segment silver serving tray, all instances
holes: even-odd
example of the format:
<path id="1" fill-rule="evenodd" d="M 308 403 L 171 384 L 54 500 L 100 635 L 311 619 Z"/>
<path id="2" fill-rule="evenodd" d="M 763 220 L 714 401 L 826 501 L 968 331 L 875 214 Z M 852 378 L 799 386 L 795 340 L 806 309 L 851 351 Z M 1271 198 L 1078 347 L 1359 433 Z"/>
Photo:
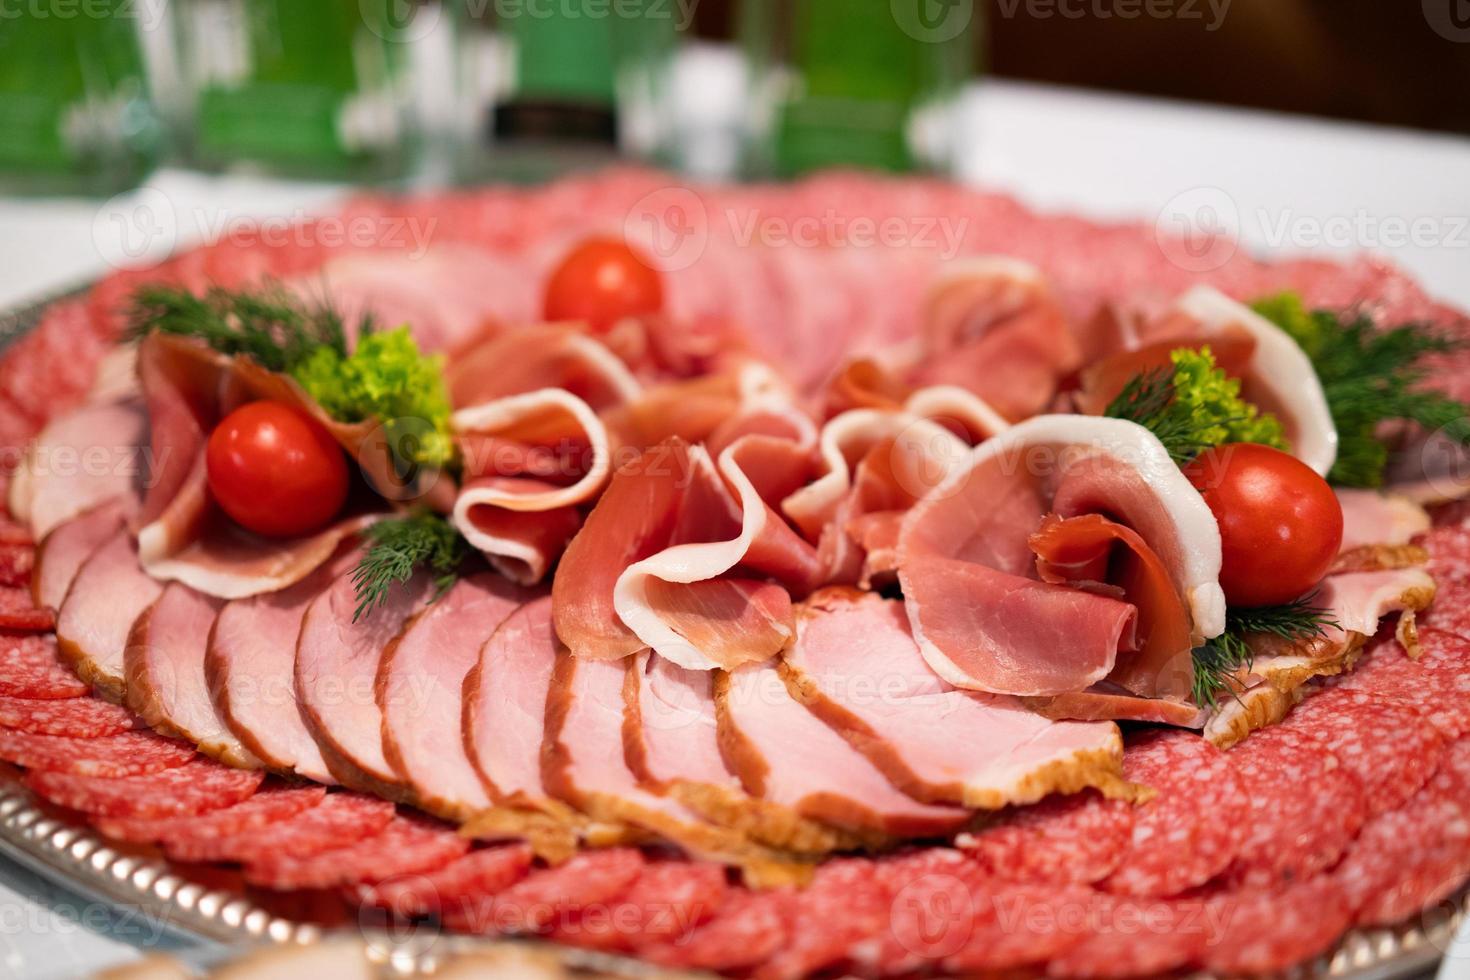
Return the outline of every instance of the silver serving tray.
<path id="1" fill-rule="evenodd" d="M 169 932 L 181 939 L 209 945 L 251 943 L 301 944 L 318 942 L 334 930 L 269 908 L 243 890 L 212 886 L 190 878 L 187 866 L 177 868 L 161 858 L 124 851 L 85 825 L 74 824 L 42 808 L 22 785 L 0 776 L 0 853 L 84 898 L 165 924 Z M 1332 953 L 1291 971 L 1290 978 L 1331 977 L 1352 980 L 1394 980 L 1432 975 L 1470 917 L 1469 886 L 1413 921 L 1392 929 L 1355 930 L 1347 935 Z M 375 960 L 402 976 L 432 975 L 445 954 L 496 943 L 420 932 L 405 936 L 368 932 L 366 940 Z M 537 947 L 552 950 L 570 972 L 582 971 L 647 978 L 675 976 L 639 962 L 541 943 Z M 50 304 L 86 294 L 86 284 L 0 315 L 0 350 L 36 326 Z M 1201 974 L 1189 980 L 1211 980 Z"/>

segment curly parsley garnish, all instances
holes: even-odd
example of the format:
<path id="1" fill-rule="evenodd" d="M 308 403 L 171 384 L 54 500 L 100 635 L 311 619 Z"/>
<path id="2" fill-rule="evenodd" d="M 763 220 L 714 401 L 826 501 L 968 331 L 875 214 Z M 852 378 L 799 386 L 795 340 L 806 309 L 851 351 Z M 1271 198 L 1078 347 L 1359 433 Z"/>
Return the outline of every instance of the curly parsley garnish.
<path id="1" fill-rule="evenodd" d="M 1340 439 L 1339 456 L 1328 478 L 1336 485 L 1371 488 L 1382 486 L 1390 449 L 1379 436 L 1382 422 L 1408 421 L 1445 434 L 1464 445 L 1470 445 L 1470 406 L 1422 386 L 1428 374 L 1423 362 L 1428 357 L 1462 350 L 1464 343 L 1414 323 L 1380 331 L 1365 315 L 1347 319 L 1329 311 L 1308 311 L 1299 295 L 1289 292 L 1257 301 L 1253 308 L 1293 337 L 1312 361 L 1323 387 Z"/>
<path id="2" fill-rule="evenodd" d="M 443 595 L 458 579 L 461 567 L 472 551 L 469 544 L 446 518 L 432 513 L 421 513 L 407 517 L 373 524 L 363 532 L 368 546 L 353 575 L 357 605 L 354 612 L 354 622 L 385 602 L 394 586 L 408 582 L 419 568 L 426 568 L 435 575 L 436 597 Z"/>
<path id="3" fill-rule="evenodd" d="M 1194 668 L 1193 700 L 1202 707 L 1217 707 L 1221 694 L 1238 697 L 1238 685 L 1233 675 L 1242 668 L 1250 669 L 1254 663 L 1253 639 L 1272 637 L 1293 645 L 1312 641 L 1325 635 L 1327 629 L 1339 626 L 1326 609 L 1316 607 L 1316 593 L 1288 604 L 1256 608 L 1232 608 L 1228 610 L 1225 632 L 1193 650 Z"/>
<path id="4" fill-rule="evenodd" d="M 1183 348 L 1171 352 L 1172 367 L 1154 369 L 1133 379 L 1103 412 L 1106 416 L 1132 421 L 1149 429 L 1163 444 L 1177 464 L 1184 466 L 1206 450 L 1229 443 L 1252 442 L 1280 449 L 1288 448 L 1281 421 L 1240 398 L 1240 383 L 1219 368 L 1209 347 L 1197 349 Z"/>

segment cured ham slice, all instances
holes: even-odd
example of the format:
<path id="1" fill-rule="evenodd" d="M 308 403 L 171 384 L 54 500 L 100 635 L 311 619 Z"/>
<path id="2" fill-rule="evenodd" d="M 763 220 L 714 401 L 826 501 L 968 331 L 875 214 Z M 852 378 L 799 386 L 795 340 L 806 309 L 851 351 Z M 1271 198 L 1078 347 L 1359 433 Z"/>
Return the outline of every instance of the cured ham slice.
<path id="1" fill-rule="evenodd" d="M 142 449 L 147 437 L 147 416 L 139 399 L 129 398 L 114 402 L 88 404 L 51 422 L 42 430 L 27 451 L 10 484 L 9 499 L 11 514 L 29 525 L 34 540 L 41 541 L 53 530 L 92 509 L 116 498 L 135 498 L 142 478 Z"/>
<path id="2" fill-rule="evenodd" d="M 121 500 L 103 504 L 57 527 L 47 535 L 38 548 L 32 582 L 32 591 L 37 604 L 44 608 L 59 609 L 74 578 L 85 560 L 99 547 L 124 527 L 126 507 Z"/>
<path id="3" fill-rule="evenodd" d="M 609 348 L 582 332 L 564 325 L 546 325 L 504 332 L 456 356 L 446 367 L 446 379 L 453 405 L 461 409 L 485 405 L 501 399 L 549 389 L 562 389 L 599 412 L 636 402 L 644 389 L 624 363 Z"/>
<path id="4" fill-rule="evenodd" d="M 897 789 L 882 772 L 831 728 L 790 695 L 776 665 L 768 662 L 714 675 L 722 751 L 750 795 L 788 807 L 803 816 L 865 836 L 892 837 L 944 836 L 961 828 L 971 819 L 968 811 L 957 807 L 921 803 Z"/>
<path id="5" fill-rule="evenodd" d="M 205 670 L 206 647 L 213 623 L 223 602 L 174 582 L 165 588 L 160 596 L 133 624 L 125 656 L 128 705 L 155 730 L 191 741 L 204 753 L 238 768 L 259 768 L 261 763 L 222 722 L 215 708 Z"/>
<path id="6" fill-rule="evenodd" d="M 1038 270 L 1022 261 L 986 255 L 947 266 L 931 290 L 921 325 L 922 359 L 913 377 L 917 385 L 956 385 L 973 391 L 1009 419 L 1018 420 L 1032 416 L 1051 404 L 1059 381 L 1081 365 L 1081 353 L 1062 309 L 1051 296 Z"/>
<path id="7" fill-rule="evenodd" d="M 125 689 L 125 654 L 133 622 L 160 596 L 163 587 L 142 570 L 130 534 L 120 529 L 82 564 L 59 610 L 56 624 L 58 647 L 63 659 L 87 682 L 111 700 L 122 701 Z"/>
<path id="8" fill-rule="evenodd" d="M 625 665 L 619 662 L 579 658 L 563 653 L 558 658 L 546 704 L 545 732 L 541 755 L 543 780 L 549 792 L 597 820 L 625 822 L 640 827 L 686 850 L 691 856 L 742 866 L 755 882 L 800 881 L 810 869 L 771 849 L 752 843 L 742 834 L 709 823 L 676 800 L 644 790 L 625 760 L 623 736 Z"/>
<path id="9" fill-rule="evenodd" d="M 1343 510 L 1344 526 L 1342 549 L 1344 556 L 1362 548 L 1406 545 L 1431 528 L 1431 519 L 1423 508 L 1408 498 L 1373 491 L 1338 488 L 1334 491 Z"/>
<path id="10" fill-rule="evenodd" d="M 1336 574 L 1326 578 L 1313 602 L 1326 610 L 1342 632 L 1357 633 L 1369 638 L 1377 633 L 1380 621 L 1391 613 L 1405 610 L 1422 611 L 1433 602 L 1436 590 L 1434 579 L 1421 568 L 1406 568 L 1397 570 Z"/>
<path id="11" fill-rule="evenodd" d="M 627 764 L 644 787 L 674 797 L 710 821 L 742 831 L 771 846 L 804 854 L 853 849 L 862 842 L 859 837 L 803 818 L 789 809 L 749 797 L 728 767 L 720 747 L 713 672 L 688 670 L 646 651 L 628 663 L 624 692 L 624 748 Z"/>
<path id="12" fill-rule="evenodd" d="M 957 690 L 929 669 L 912 638 L 902 603 L 870 593 L 834 589 L 821 592 L 802 606 L 796 642 L 785 652 L 780 671 L 794 697 L 840 734 L 900 789 L 919 800 L 983 809 L 1034 802 L 1054 792 L 1069 793 L 1093 786 L 1113 790 L 1121 785 L 1122 740 L 1115 726 L 1103 723 L 1052 722 L 1021 707 L 1011 699 Z M 881 694 L 863 687 L 881 683 Z"/>
<path id="13" fill-rule="evenodd" d="M 1224 628 L 1225 600 L 1218 581 L 1221 558 L 1220 532 L 1208 507 L 1152 433 L 1126 420 L 1048 415 L 1023 423 L 985 442 L 904 517 L 896 558 L 913 634 L 930 666 L 946 681 L 961 688 L 1028 696 L 1077 693 L 1107 678 L 1137 647 L 1137 607 L 1111 595 L 1037 580 L 1031 537 L 1050 510 L 1064 519 L 1104 513 L 1134 532 L 1162 563 L 1189 614 L 1191 638 L 1217 636 Z M 1166 696 L 1188 687 L 1189 673 L 1171 670 L 1141 694 Z"/>
<path id="14" fill-rule="evenodd" d="M 342 552 L 309 576 L 286 590 L 225 603 L 211 629 L 205 660 L 206 674 L 220 717 L 244 746 L 269 767 L 329 785 L 336 783 L 298 708 L 294 677 L 298 637 L 306 610 L 313 600 L 354 566 L 359 554 L 355 547 L 345 546 Z"/>
<path id="15" fill-rule="evenodd" d="M 384 602 L 353 621 L 358 605 L 353 573 L 342 574 L 311 602 L 303 617 L 296 650 L 295 671 L 296 694 L 303 717 L 333 775 L 345 785 L 396 798 L 406 796 L 405 787 L 385 756 L 382 737 L 383 715 L 375 696 L 375 685 L 385 648 L 433 596 L 434 586 L 428 574 L 421 572 L 391 591 Z"/>
<path id="16" fill-rule="evenodd" d="M 388 646 L 381 660 L 376 687 L 383 718 L 383 739 L 386 757 L 401 779 L 413 788 L 419 807 L 456 820 L 492 804 L 466 755 L 463 735 L 464 681 L 493 632 L 528 597 L 524 591 L 496 575 L 487 573 L 460 580 L 449 592 L 409 622 L 402 634 Z"/>
<path id="17" fill-rule="evenodd" d="M 314 535 L 285 541 L 254 536 L 227 519 L 209 496 L 204 452 L 209 430 L 231 407 L 263 398 L 291 404 L 315 416 L 360 464 L 369 483 L 387 490 L 397 484 L 388 447 L 372 440 L 372 424 L 345 425 L 328 418 L 291 379 L 267 371 L 246 357 L 227 358 L 190 339 L 154 333 L 142 341 L 139 352 L 139 370 L 147 402 L 151 436 L 151 466 L 137 534 L 139 557 L 148 573 L 159 580 L 178 581 L 216 598 L 233 599 L 274 591 L 296 583 L 331 558 L 339 545 L 371 519 L 361 508 Z M 394 497 L 405 500 L 413 495 L 400 487 Z M 433 486 L 433 475 L 423 478 Z"/>

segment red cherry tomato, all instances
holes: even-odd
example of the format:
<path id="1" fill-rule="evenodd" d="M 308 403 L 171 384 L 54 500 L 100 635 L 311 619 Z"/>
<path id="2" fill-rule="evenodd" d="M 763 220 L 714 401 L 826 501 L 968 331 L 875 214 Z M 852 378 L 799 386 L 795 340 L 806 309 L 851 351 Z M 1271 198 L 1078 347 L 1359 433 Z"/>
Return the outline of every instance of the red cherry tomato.
<path id="1" fill-rule="evenodd" d="M 243 405 L 220 422 L 209 439 L 206 458 L 209 487 L 217 503 L 233 520 L 248 530 L 271 537 L 292 537 L 321 529 L 341 511 L 348 492 L 348 467 L 342 449 L 321 424 L 302 411 L 281 403 L 262 401 Z"/>
<path id="2" fill-rule="evenodd" d="M 594 331 L 605 332 L 625 317 L 652 314 L 662 309 L 664 300 L 662 279 L 659 273 L 625 242 L 616 239 L 592 238 L 575 248 L 553 272 L 546 290 L 544 312 L 547 321 L 586 321 Z"/>
<path id="3" fill-rule="evenodd" d="M 1201 492 L 1218 521 L 1223 541 L 1222 586 L 1231 606 L 1256 607 L 1291 602 L 1310 592 L 1324 577 L 1340 551 L 1343 537 L 1343 516 L 1340 503 L 1325 480 L 1305 464 L 1286 453 L 1261 445 L 1233 444 L 1203 453 L 1183 471 Z"/>

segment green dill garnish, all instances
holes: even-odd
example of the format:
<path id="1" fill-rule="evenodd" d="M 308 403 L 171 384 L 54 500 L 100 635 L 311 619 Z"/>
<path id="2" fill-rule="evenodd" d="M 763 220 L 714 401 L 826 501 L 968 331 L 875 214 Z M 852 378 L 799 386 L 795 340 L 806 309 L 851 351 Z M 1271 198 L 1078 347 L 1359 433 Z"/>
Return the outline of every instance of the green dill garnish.
<path id="1" fill-rule="evenodd" d="M 1240 398 L 1240 382 L 1219 369 L 1209 347 L 1197 349 L 1182 348 L 1171 353 L 1172 367 L 1155 369 L 1133 378 L 1103 412 L 1106 416 L 1132 421 L 1150 430 L 1164 445 L 1175 462 L 1183 467 L 1206 450 L 1228 443 L 1249 442 L 1284 449 L 1287 445 L 1280 421 Z"/>
<path id="2" fill-rule="evenodd" d="M 1230 608 L 1224 632 L 1193 651 L 1194 669 L 1193 697 L 1196 705 L 1215 708 L 1222 693 L 1238 698 L 1238 688 L 1233 675 L 1242 668 L 1249 670 L 1255 661 L 1251 640 L 1266 637 L 1279 639 L 1289 644 L 1297 644 L 1323 637 L 1327 629 L 1339 626 L 1327 611 L 1315 605 L 1316 593 L 1287 604 L 1256 608 Z"/>
<path id="3" fill-rule="evenodd" d="M 1292 336 L 1314 363 L 1339 435 L 1339 453 L 1329 481 L 1341 486 L 1375 488 L 1383 484 L 1390 450 L 1381 437 L 1381 425 L 1386 422 L 1408 420 L 1432 432 L 1441 432 L 1461 445 L 1470 445 L 1470 406 L 1422 386 L 1428 374 L 1423 362 L 1430 356 L 1463 350 L 1463 343 L 1415 323 L 1381 331 L 1365 315 L 1347 319 L 1329 311 L 1308 311 L 1297 294 L 1285 293 L 1255 302 L 1254 309 Z"/>
<path id="4" fill-rule="evenodd" d="M 309 306 L 277 284 L 254 290 L 230 290 L 214 287 L 199 297 L 185 289 L 154 284 L 138 288 L 128 314 L 130 336 L 136 338 L 155 331 L 202 340 L 221 354 L 249 356 L 269 370 L 288 373 L 319 350 L 326 349 L 347 355 L 347 331 L 341 316 L 328 304 Z M 371 332 L 372 324 L 367 320 L 358 326 L 359 335 Z"/>
<path id="5" fill-rule="evenodd" d="M 420 513 L 411 516 L 375 523 L 362 532 L 368 543 L 367 550 L 352 574 L 357 603 L 353 618 L 354 622 L 385 602 L 394 586 L 409 581 L 420 568 L 426 569 L 435 576 L 436 599 L 453 586 L 458 579 L 461 566 L 471 551 L 469 544 L 446 518 L 436 514 Z"/>

